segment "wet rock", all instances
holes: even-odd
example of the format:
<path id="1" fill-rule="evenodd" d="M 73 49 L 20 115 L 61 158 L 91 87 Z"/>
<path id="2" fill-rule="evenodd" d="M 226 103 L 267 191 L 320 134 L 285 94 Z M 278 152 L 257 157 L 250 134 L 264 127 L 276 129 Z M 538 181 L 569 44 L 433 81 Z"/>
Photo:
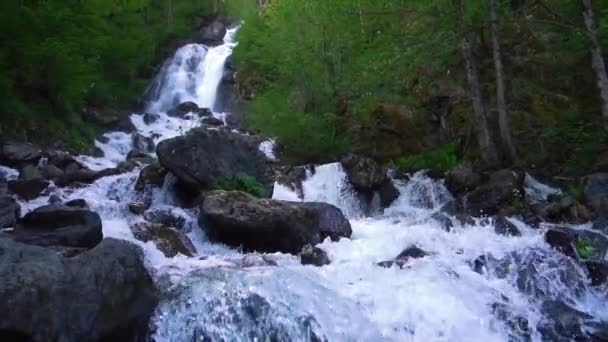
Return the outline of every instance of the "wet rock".
<path id="1" fill-rule="evenodd" d="M 481 184 L 482 180 L 481 174 L 473 170 L 471 166 L 462 164 L 447 172 L 445 176 L 445 183 L 446 187 L 452 194 L 457 195 L 473 190 Z"/>
<path id="2" fill-rule="evenodd" d="M 62 199 L 58 195 L 54 194 L 49 197 L 48 202 L 50 204 L 60 204 L 62 203 Z"/>
<path id="3" fill-rule="evenodd" d="M 226 36 L 227 29 L 226 24 L 220 20 L 216 20 L 200 29 L 198 33 L 195 35 L 194 40 L 197 43 L 206 45 L 212 47 L 222 45 L 225 34 Z"/>
<path id="4" fill-rule="evenodd" d="M 608 283 L 608 262 L 604 261 L 597 262 L 597 261 L 589 261 L 582 263 L 586 266 L 588 273 L 589 277 L 593 286 L 597 286 Z"/>
<path id="5" fill-rule="evenodd" d="M 500 214 L 506 215 L 515 214 L 513 206 L 515 206 L 523 201 L 523 176 L 512 170 L 505 169 L 496 172 L 490 175 L 489 181 L 478 187 L 474 190 L 457 198 L 446 206 L 444 210 L 451 214 L 464 213 L 473 216 L 486 216 Z"/>
<path id="6" fill-rule="evenodd" d="M 146 210 L 150 207 L 150 203 L 140 202 L 132 202 L 128 204 L 128 208 L 130 212 L 136 215 L 143 215 Z"/>
<path id="7" fill-rule="evenodd" d="M 0 335 L 8 331 L 20 337 L 19 341 L 43 342 L 48 341 L 83 341 L 116 340 L 133 341 L 136 337 L 145 335 L 148 321 L 158 301 L 158 296 L 153 281 L 143 263 L 143 253 L 139 247 L 122 240 L 107 239 L 95 248 L 74 258 L 65 258 L 53 250 L 19 243 L 0 237 Z"/>
<path id="8" fill-rule="evenodd" d="M 589 261 L 604 261 L 608 252 L 608 238 L 603 234 L 589 230 L 561 227 L 557 226 L 549 228 L 545 234 L 545 241 L 551 246 L 566 255 L 574 258 Z"/>
<path id="9" fill-rule="evenodd" d="M 135 150 L 131 150 L 127 155 L 126 160 L 129 161 L 137 163 L 146 165 L 155 163 L 156 159 L 153 157 L 145 153 Z"/>
<path id="10" fill-rule="evenodd" d="M 577 310 L 558 300 L 552 300 L 544 302 L 541 309 L 546 318 L 539 324 L 538 329 L 544 340 L 551 341 L 584 341 L 589 340 L 587 335 L 584 331 L 584 321 L 593 318 L 590 316 Z"/>
<path id="11" fill-rule="evenodd" d="M 20 206 L 12 197 L 4 195 L 0 195 L 0 228 L 4 228 L 15 227 L 16 223 L 20 216 Z"/>
<path id="12" fill-rule="evenodd" d="M 583 195 L 585 203 L 598 215 L 608 215 L 608 192 L 608 173 L 597 173 L 585 177 L 583 181 L 584 185 L 583 190 Z"/>
<path id="13" fill-rule="evenodd" d="M 173 210 L 169 208 L 153 208 L 144 213 L 144 219 L 150 222 L 169 226 L 174 227 L 181 230 L 185 228 L 187 222 L 186 218 L 183 217 L 173 212 Z"/>
<path id="14" fill-rule="evenodd" d="M 317 247 L 310 245 L 305 245 L 300 253 L 301 264 L 306 265 L 312 265 L 320 267 L 326 265 L 330 264 L 330 260 L 325 251 Z"/>
<path id="15" fill-rule="evenodd" d="M 399 192 L 395 187 L 387 174 L 387 169 L 382 166 L 370 158 L 351 154 L 344 158 L 341 163 L 345 170 L 351 183 L 368 208 L 371 209 L 373 199 L 376 192 L 379 196 L 381 208 L 387 208 L 399 196 Z"/>
<path id="16" fill-rule="evenodd" d="M 308 209 L 300 203 L 265 199 L 260 199 L 246 193 L 237 191 L 213 191 L 206 196 L 200 209 L 199 224 L 206 229 L 211 240 L 221 242 L 233 246 L 261 252 L 282 252 L 296 254 L 307 244 L 316 245 L 320 240 L 320 230 L 318 217 L 316 213 Z"/>
<path id="17" fill-rule="evenodd" d="M 157 153 L 160 164 L 174 175 L 193 192 L 206 188 L 219 181 L 235 177 L 240 174 L 245 174 L 254 178 L 264 186 L 268 194 L 272 194 L 272 182 L 269 177 L 271 172 L 265 156 L 258 148 L 259 143 L 256 139 L 226 130 L 210 130 L 203 128 L 196 128 L 191 130 L 184 136 L 166 140 L 158 144 Z"/>
<path id="18" fill-rule="evenodd" d="M 68 207 L 81 208 L 88 209 L 89 207 L 87 202 L 83 199 L 73 199 L 63 204 Z"/>
<path id="19" fill-rule="evenodd" d="M 160 116 L 158 114 L 146 113 L 144 114 L 143 115 L 143 122 L 147 125 L 154 123 L 159 120 Z"/>
<path id="20" fill-rule="evenodd" d="M 167 115 L 174 117 L 182 118 L 188 114 L 193 113 L 197 114 L 202 111 L 201 110 L 197 104 L 193 102 L 184 102 L 172 109 L 167 112 Z"/>
<path id="21" fill-rule="evenodd" d="M 119 131 L 129 133 L 137 130 L 130 119 L 131 111 L 127 110 L 118 110 L 110 108 L 97 108 L 89 107 L 87 108 L 83 108 L 82 113 L 87 122 L 91 123 L 103 129 L 103 131 Z"/>
<path id="22" fill-rule="evenodd" d="M 164 183 L 168 171 L 164 168 L 158 163 L 154 163 L 147 166 L 142 169 L 137 180 L 135 184 L 135 190 L 139 191 L 144 190 L 148 186 L 162 187 Z"/>
<path id="23" fill-rule="evenodd" d="M 119 163 L 116 167 L 112 168 L 108 168 L 100 171 L 96 173 L 94 177 L 95 179 L 93 180 L 97 180 L 104 177 L 122 174 L 125 173 L 132 171 L 137 165 L 134 163 L 130 161 L 124 161 Z"/>
<path id="24" fill-rule="evenodd" d="M 159 250 L 167 257 L 173 257 L 179 254 L 191 257 L 196 253 L 196 250 L 192 243 L 186 235 L 172 227 L 161 224 L 145 222 L 141 222 L 132 226 L 131 230 L 136 238 L 144 242 L 152 241 Z"/>
<path id="25" fill-rule="evenodd" d="M 503 216 L 498 216 L 493 219 L 494 229 L 495 233 L 500 235 L 509 236 L 521 236 L 521 233 L 517 227 L 506 218 Z"/>
<path id="26" fill-rule="evenodd" d="M 513 313 L 513 310 L 509 307 L 507 303 L 493 303 L 491 306 L 493 314 L 500 320 L 504 322 L 511 328 L 509 334 L 509 341 L 518 341 L 522 340 L 527 341 L 531 341 L 530 329 L 528 319 L 522 316 L 517 315 Z"/>
<path id="27" fill-rule="evenodd" d="M 379 266 L 389 268 L 393 266 L 393 265 L 397 265 L 398 267 L 403 268 L 407 262 L 411 259 L 415 259 L 422 258 L 428 255 L 428 253 L 418 247 L 414 245 L 407 248 L 403 251 L 393 260 L 385 261 L 378 263 Z"/>
<path id="28" fill-rule="evenodd" d="M 0 172 L 0 196 L 4 196 L 8 194 L 8 182 L 4 176 Z"/>
<path id="29" fill-rule="evenodd" d="M 64 174 L 64 172 L 58 167 L 54 165 L 50 164 L 44 166 L 42 170 L 45 179 L 56 180 L 61 179 L 61 178 Z"/>
<path id="30" fill-rule="evenodd" d="M 30 164 L 36 165 L 42 156 L 40 149 L 33 145 L 28 143 L 18 143 L 10 142 L 2 145 L 0 151 L 0 164 L 12 167 L 21 167 Z"/>
<path id="31" fill-rule="evenodd" d="M 154 141 L 151 137 L 147 137 L 137 132 L 132 134 L 132 146 L 135 151 L 145 154 L 149 153 L 153 153 L 155 149 L 155 145 Z"/>
<path id="32" fill-rule="evenodd" d="M 42 178 L 34 178 L 36 179 L 24 180 L 19 179 L 11 181 L 7 184 L 10 191 L 19 197 L 24 200 L 32 200 L 36 198 L 47 188 L 50 183 Z"/>
<path id="33" fill-rule="evenodd" d="M 302 206 L 314 212 L 318 218 L 318 223 L 321 241 L 328 237 L 333 241 L 338 241 L 342 238 L 350 238 L 352 234 L 351 225 L 339 208 L 327 203 L 313 202 L 306 202 L 302 204 Z"/>
<path id="34" fill-rule="evenodd" d="M 97 245 L 103 239 L 101 219 L 97 213 L 81 208 L 70 207 L 62 205 L 46 205 L 26 214 L 18 225 L 14 232 L 15 241 L 42 246 L 65 246 L 87 248 L 91 248 Z"/>
<path id="35" fill-rule="evenodd" d="M 344 158 L 341 162 L 348 176 L 350 181 L 355 188 L 354 189 L 372 191 L 380 187 L 387 179 L 387 170 L 371 159 L 366 157 L 351 154 Z"/>
<path id="36" fill-rule="evenodd" d="M 223 126 L 224 124 L 225 123 L 221 120 L 217 118 L 211 116 L 209 117 L 203 117 L 205 118 L 201 119 L 201 123 L 206 125 L 213 126 Z"/>
<path id="37" fill-rule="evenodd" d="M 48 151 L 45 155 L 47 159 L 47 165 L 51 165 L 56 167 L 62 170 L 69 166 L 69 165 L 74 163 L 79 164 L 69 153 L 62 151 Z"/>
<path id="38" fill-rule="evenodd" d="M 37 179 L 42 179 L 44 178 L 42 173 L 36 166 L 32 165 L 27 165 L 21 169 L 19 173 L 19 179 L 25 181 L 27 181 Z"/>

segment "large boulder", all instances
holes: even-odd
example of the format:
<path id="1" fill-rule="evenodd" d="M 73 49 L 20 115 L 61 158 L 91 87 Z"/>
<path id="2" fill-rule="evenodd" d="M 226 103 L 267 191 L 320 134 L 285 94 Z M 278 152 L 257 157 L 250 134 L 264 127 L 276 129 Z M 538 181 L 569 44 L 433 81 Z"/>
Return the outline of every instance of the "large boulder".
<path id="1" fill-rule="evenodd" d="M 18 341 L 42 342 L 47 341 L 96 341 L 103 340 L 132 341 L 138 336 L 145 335 L 148 321 L 158 301 L 158 295 L 153 282 L 144 265 L 142 252 L 139 247 L 122 240 L 107 239 L 95 248 L 73 258 L 66 258 L 50 249 L 18 243 L 10 239 L 0 237 L 0 337 L 9 332 Z"/>
<path id="2" fill-rule="evenodd" d="M 608 216 L 608 173 L 595 173 L 584 178 L 584 185 L 583 192 L 585 204 L 594 210 L 596 214 L 601 216 L 604 215 Z"/>
<path id="3" fill-rule="evenodd" d="M 186 235 L 174 228 L 163 224 L 144 222 L 140 222 L 130 227 L 136 239 L 146 242 L 152 241 L 161 252 L 167 257 L 173 257 L 179 254 L 192 257 L 196 253 L 196 249 L 192 243 Z"/>
<path id="4" fill-rule="evenodd" d="M 210 239 L 247 250 L 253 250 L 263 252 L 283 252 L 297 254 L 307 244 L 316 245 L 320 240 L 319 215 L 298 202 L 291 202 L 257 198 L 247 193 L 236 191 L 220 191 L 208 193 L 200 208 L 199 224 L 207 230 Z"/>
<path id="5" fill-rule="evenodd" d="M 350 238 L 352 234 L 351 226 L 349 222 L 345 217 L 339 208 L 327 203 L 315 202 L 309 202 L 305 203 L 302 203 L 302 206 L 316 213 L 318 217 L 318 223 L 321 241 L 328 237 L 333 241 L 338 241 L 341 237 Z"/>
<path id="6" fill-rule="evenodd" d="M 102 227 L 102 222 L 100 216 L 96 213 L 83 208 L 65 206 L 63 205 L 46 205 L 26 214 L 16 228 L 14 232 L 14 236 L 15 240 L 25 243 L 43 246 L 63 246 L 70 247 L 91 248 L 100 243 L 103 238 Z"/>
<path id="7" fill-rule="evenodd" d="M 272 193 L 272 183 L 269 176 L 270 173 L 266 158 L 258 148 L 258 143 L 256 139 L 226 130 L 210 130 L 201 127 L 193 129 L 186 135 L 163 141 L 157 145 L 157 154 L 161 165 L 167 169 L 189 188 L 194 191 L 212 186 L 215 182 L 234 178 L 241 174 L 251 176 L 264 185 L 268 194 Z"/>
<path id="8" fill-rule="evenodd" d="M 15 143 L 9 142 L 1 146 L 0 153 L 0 164 L 9 166 L 14 167 L 20 167 L 24 166 L 28 164 L 37 164 L 42 156 L 41 150 L 35 146 L 31 144 L 27 143 Z"/>
<path id="9" fill-rule="evenodd" d="M 201 28 L 197 33 L 194 38 L 195 43 L 204 44 L 211 47 L 215 46 L 222 45 L 224 37 L 227 31 L 226 23 L 221 20 L 215 20 L 207 25 Z"/>
<path id="10" fill-rule="evenodd" d="M 44 179 L 40 178 L 35 178 L 27 180 L 19 179 L 10 181 L 8 185 L 9 190 L 20 198 L 24 200 L 32 200 L 36 198 L 48 187 L 50 183 Z"/>
<path id="11" fill-rule="evenodd" d="M 341 162 L 343 167 L 346 172 L 351 183 L 356 189 L 367 190 L 374 190 L 380 187 L 387 179 L 387 170 L 370 158 L 351 154 L 341 160 Z"/>
<path id="12" fill-rule="evenodd" d="M 481 174 L 473 170 L 471 166 L 462 164 L 451 170 L 446 173 L 445 178 L 445 183 L 446 187 L 452 194 L 456 195 L 471 191 L 481 184 L 482 179 Z"/>
<path id="13" fill-rule="evenodd" d="M 515 171 L 508 169 L 504 169 L 491 174 L 488 181 L 470 192 L 460 196 L 446 205 L 445 210 L 452 214 L 458 214 L 462 213 L 473 216 L 489 216 L 499 214 L 510 215 L 514 214 L 515 206 L 519 203 L 523 201 L 523 175 Z"/>
<path id="14" fill-rule="evenodd" d="M 135 184 L 135 190 L 139 191 L 143 190 L 148 186 L 162 187 L 164 183 L 168 171 L 164 168 L 158 163 L 148 165 L 141 170 L 138 178 Z"/>
<path id="15" fill-rule="evenodd" d="M 399 191 L 397 190 L 388 176 L 387 169 L 383 167 L 375 161 L 369 158 L 358 155 L 351 154 L 342 159 L 341 163 L 354 189 L 358 192 L 363 204 L 367 207 L 371 207 L 374 196 L 377 194 L 380 200 L 380 204 L 382 208 L 388 207 L 399 195 Z"/>
<path id="16" fill-rule="evenodd" d="M 4 195 L 0 195 L 0 229 L 4 228 L 15 227 L 15 225 L 20 216 L 20 206 L 12 197 Z"/>

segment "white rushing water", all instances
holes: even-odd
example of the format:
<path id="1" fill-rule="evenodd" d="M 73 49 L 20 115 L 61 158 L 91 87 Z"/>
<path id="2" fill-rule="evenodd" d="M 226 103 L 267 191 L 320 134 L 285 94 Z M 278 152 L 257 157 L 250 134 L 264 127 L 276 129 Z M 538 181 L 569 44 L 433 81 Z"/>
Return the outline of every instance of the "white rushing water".
<path id="1" fill-rule="evenodd" d="M 541 307 L 545 300 L 558 299 L 598 320 L 608 320 L 608 312 L 605 308 L 606 289 L 593 288 L 579 274 L 582 269 L 544 243 L 542 232 L 514 220 L 523 233 L 519 238 L 496 235 L 490 221 L 457 225 L 448 232 L 432 217 L 451 197 L 441 182 L 416 173 L 409 182 L 395 181 L 401 196 L 380 215 L 363 217 L 358 200 L 340 163 L 316 166 L 302 185 L 304 199 L 282 184 L 275 184 L 274 198 L 295 201 L 321 201 L 336 205 L 349 217 L 353 231 L 352 238 L 333 242 L 327 239 L 318 246 L 327 252 L 332 264 L 322 267 L 302 266 L 296 256 L 278 253 L 266 255 L 241 255 L 237 250 L 209 242 L 196 221 L 196 209 L 180 209 L 170 189 L 172 179 L 168 176 L 164 187 L 146 195 L 132 191 L 139 170 L 103 178 L 89 186 L 77 189 L 56 188 L 45 196 L 22 205 L 25 212 L 47 203 L 51 193 L 65 200 L 84 198 L 102 218 L 104 236 L 129 240 L 144 247 L 147 264 L 165 295 L 154 318 L 156 341 L 532 341 L 542 341 L 540 329 L 547 318 Z M 192 101 L 203 107 L 213 107 L 224 64 L 235 45 L 233 29 L 228 32 L 224 45 L 213 48 L 197 45 L 182 46 L 161 71 L 156 96 L 147 111 L 160 116 L 155 122 L 146 125 L 143 114 L 133 114 L 131 120 L 141 135 L 153 137 L 156 142 L 183 134 L 198 125 L 199 119 L 195 114 L 182 119 L 168 116 L 165 112 L 180 102 Z M 150 195 L 153 210 L 165 209 L 182 219 L 182 226 L 197 248 L 197 257 L 164 257 L 151 242 L 145 243 L 135 240 L 128 226 L 143 220 L 126 209 L 129 203 Z M 115 132 L 106 134 L 107 141 L 95 143 L 106 155 L 98 158 L 82 156 L 80 160 L 95 169 L 112 166 L 124 159 L 132 144 L 130 135 Z M 377 266 L 378 262 L 394 259 L 401 251 L 414 244 L 430 254 L 423 258 L 409 261 L 403 268 Z M 553 192 L 529 180 L 535 194 L 544 196 Z M 487 260 L 483 274 L 474 271 L 474 263 L 481 256 Z M 274 159 L 273 141 L 259 147 Z M 15 176 L 14 170 L 2 168 L 0 172 Z"/>

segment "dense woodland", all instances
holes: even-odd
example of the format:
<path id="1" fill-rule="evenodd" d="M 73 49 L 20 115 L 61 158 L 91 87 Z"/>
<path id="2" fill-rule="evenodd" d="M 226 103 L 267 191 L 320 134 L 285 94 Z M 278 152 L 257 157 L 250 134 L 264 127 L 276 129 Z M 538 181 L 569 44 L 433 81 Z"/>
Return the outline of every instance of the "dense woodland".
<path id="1" fill-rule="evenodd" d="M 217 10 L 216 1 L 200 0 L 181 1 L 173 0 L 1 0 L 0 40 L 2 44 L 0 55 L 0 136 L 46 144 L 60 142 L 73 149 L 81 149 L 91 144 L 96 129 L 83 113 L 85 108 L 134 110 L 138 99 L 164 58 L 170 56 L 179 41 L 191 36 L 192 18 L 209 14 Z"/>
<path id="2" fill-rule="evenodd" d="M 139 110 L 138 100 L 164 58 L 192 34 L 193 19 L 220 12 L 245 20 L 234 57 L 247 126 L 279 139 L 284 157 L 293 162 L 319 162 L 332 160 L 352 151 L 364 153 L 385 163 L 414 169 L 423 168 L 446 169 L 463 160 L 489 167 L 508 165 L 542 168 L 552 173 L 580 174 L 605 159 L 608 142 L 608 82 L 604 57 L 608 48 L 608 3 L 604 1 L 575 0 L 343 0 L 321 1 L 289 0 L 197 0 L 183 1 L 161 0 L 84 1 L 68 0 L 13 0 L 0 3 L 3 16 L 0 27 L 3 48 L 0 52 L 0 134 L 6 139 L 29 140 L 44 144 L 60 142 L 75 150 L 88 146 L 97 132 L 86 113 L 92 110 Z"/>
<path id="3" fill-rule="evenodd" d="M 279 137 L 287 157 L 300 161 L 330 160 L 355 149 L 384 161 L 405 167 L 446 169 L 463 159 L 488 167 L 507 165 L 543 168 L 552 173 L 576 173 L 591 169 L 608 147 L 608 97 L 605 58 L 608 48 L 608 2 L 584 0 L 439 0 L 429 1 L 399 0 L 346 0 L 324 1 L 276 0 L 264 3 L 261 8 L 238 6 L 246 23 L 239 35 L 240 44 L 235 53 L 242 95 L 248 100 L 247 116 L 249 124 L 267 134 Z"/>

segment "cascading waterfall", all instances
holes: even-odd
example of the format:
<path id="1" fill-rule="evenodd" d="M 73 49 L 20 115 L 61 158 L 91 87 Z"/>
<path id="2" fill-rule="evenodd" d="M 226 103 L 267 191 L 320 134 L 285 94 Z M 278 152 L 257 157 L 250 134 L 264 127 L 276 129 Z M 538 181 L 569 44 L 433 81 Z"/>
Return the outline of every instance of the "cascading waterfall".
<path id="1" fill-rule="evenodd" d="M 542 341 L 541 333 L 553 320 L 546 312 L 547 301 L 560 300 L 590 316 L 590 323 L 608 320 L 608 312 L 605 308 L 606 289 L 594 288 L 580 276 L 568 276 L 582 272 L 580 267 L 545 244 L 542 233 L 514 220 L 522 232 L 521 237 L 507 237 L 495 234 L 490 221 L 456 225 L 449 233 L 432 216 L 451 197 L 442 184 L 419 173 L 406 182 L 395 181 L 401 195 L 383 214 L 363 218 L 359 203 L 339 163 L 316 166 L 302 184 L 303 198 L 285 186 L 276 183 L 274 198 L 298 201 L 324 201 L 340 207 L 352 221 L 353 237 L 335 242 L 326 240 L 318 246 L 328 253 L 332 263 L 323 267 L 302 266 L 296 256 L 278 253 L 266 255 L 242 255 L 234 249 L 208 242 L 196 221 L 196 210 L 180 209 L 168 189 L 173 179 L 168 176 L 164 187 L 150 194 L 153 207 L 174 211 L 183 221 L 183 229 L 197 246 L 198 257 L 164 257 L 151 242 L 145 243 L 135 240 L 128 226 L 143 219 L 129 213 L 125 203 L 140 200 L 142 195 L 132 191 L 139 170 L 103 178 L 91 185 L 80 189 L 56 188 L 45 196 L 22 204 L 24 212 L 46 203 L 52 193 L 64 200 L 86 198 L 92 209 L 102 216 L 104 236 L 129 240 L 144 247 L 148 266 L 165 296 L 154 317 L 154 341 L 520 341 Z M 212 108 L 224 63 L 235 45 L 233 29 L 228 31 L 224 45 L 213 48 L 197 45 L 188 45 L 178 50 L 173 59 L 165 64 L 153 91 L 154 97 L 147 110 L 160 114 L 156 122 L 145 124 L 142 114 L 133 114 L 131 120 L 141 135 L 154 137 L 156 142 L 182 134 L 199 123 L 195 114 L 185 118 L 168 117 L 164 112 L 181 101 L 192 101 L 203 107 Z M 131 145 L 131 137 L 123 133 L 106 133 L 107 142 L 96 142 L 106 155 L 102 158 L 80 157 L 91 168 L 107 167 L 123 160 Z M 410 261 L 403 269 L 379 267 L 376 263 L 394 258 L 405 248 L 415 244 L 429 253 L 427 257 Z M 482 256 L 486 261 L 482 275 L 474 270 L 474 262 Z M 548 190 L 529 180 L 529 187 L 543 196 Z M 1 168 L 0 172 L 15 176 L 13 169 Z M 271 155 L 271 142 L 261 148 Z"/>

